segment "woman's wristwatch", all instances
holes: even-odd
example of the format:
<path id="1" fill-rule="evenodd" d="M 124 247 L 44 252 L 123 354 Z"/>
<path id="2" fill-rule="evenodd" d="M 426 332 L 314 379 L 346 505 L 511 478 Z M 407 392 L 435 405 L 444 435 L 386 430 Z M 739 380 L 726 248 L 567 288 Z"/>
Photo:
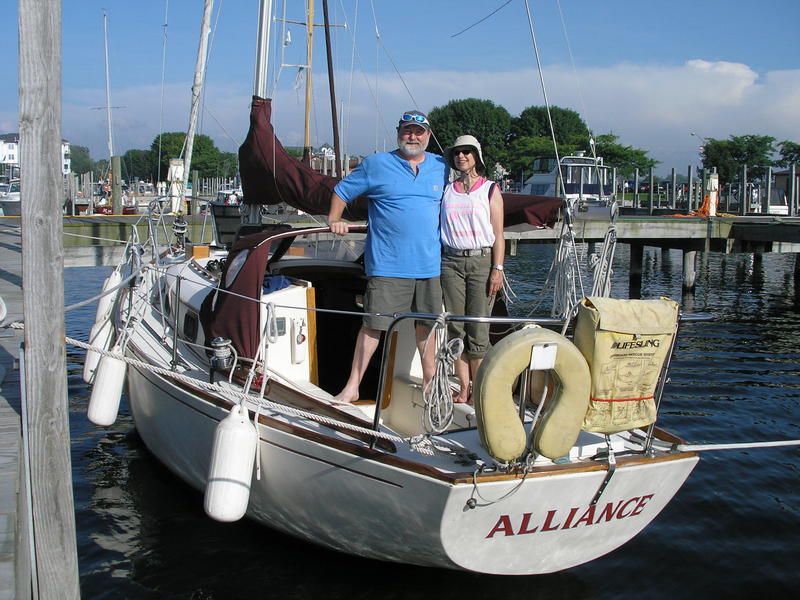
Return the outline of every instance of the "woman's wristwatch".
<path id="1" fill-rule="evenodd" d="M 497 264 L 493 264 L 491 267 L 491 268 L 499 271 L 503 271 L 504 269 L 503 265 Z"/>

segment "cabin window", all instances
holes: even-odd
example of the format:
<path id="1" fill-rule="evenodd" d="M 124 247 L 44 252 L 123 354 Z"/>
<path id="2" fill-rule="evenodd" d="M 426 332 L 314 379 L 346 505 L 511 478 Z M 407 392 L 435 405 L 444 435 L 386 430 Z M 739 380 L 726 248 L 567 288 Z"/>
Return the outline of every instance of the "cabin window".
<path id="1" fill-rule="evenodd" d="M 199 327 L 199 320 L 197 315 L 192 312 L 187 312 L 185 315 L 183 325 L 183 333 L 185 338 L 192 341 L 196 340 Z"/>
<path id="2" fill-rule="evenodd" d="M 228 265 L 225 281 L 225 287 L 230 288 L 244 264 L 249 254 L 250 250 L 243 250 L 233 258 L 233 259 Z"/>
<path id="3" fill-rule="evenodd" d="M 554 171 L 557 165 L 555 159 L 551 158 L 538 158 L 533 161 L 532 165 L 532 169 L 534 173 L 549 173 L 552 171 Z"/>

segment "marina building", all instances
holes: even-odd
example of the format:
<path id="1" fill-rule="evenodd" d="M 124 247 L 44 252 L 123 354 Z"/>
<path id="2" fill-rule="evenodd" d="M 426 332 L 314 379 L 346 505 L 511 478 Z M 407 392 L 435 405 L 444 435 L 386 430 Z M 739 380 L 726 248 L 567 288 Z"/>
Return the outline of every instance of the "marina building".
<path id="1" fill-rule="evenodd" d="M 10 179 L 19 177 L 19 133 L 6 133 L 0 135 L 0 175 Z M 62 175 L 69 175 L 71 171 L 70 143 L 62 139 L 61 145 L 62 161 Z"/>

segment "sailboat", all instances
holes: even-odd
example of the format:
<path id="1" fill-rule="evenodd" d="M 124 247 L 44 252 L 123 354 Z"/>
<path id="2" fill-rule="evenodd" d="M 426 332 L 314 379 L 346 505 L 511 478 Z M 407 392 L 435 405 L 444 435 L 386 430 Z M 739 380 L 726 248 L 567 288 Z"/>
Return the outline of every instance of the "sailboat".
<path id="1" fill-rule="evenodd" d="M 137 431 L 149 450 L 177 476 L 203 493 L 208 516 L 226 523 L 246 517 L 306 541 L 360 557 L 441 568 L 510 575 L 551 573 L 585 563 L 614 550 L 643 530 L 669 502 L 698 463 L 698 453 L 680 448 L 681 440 L 655 425 L 680 319 L 678 304 L 669 300 L 582 299 L 570 339 L 563 318 L 497 316 L 482 319 L 503 331 L 476 376 L 473 407 L 425 390 L 414 341 L 413 319 L 436 318 L 441 348 L 447 321 L 481 319 L 456 315 L 396 314 L 374 365 L 367 371 L 360 401 L 345 405 L 333 399 L 347 373 L 361 316 L 365 277 L 361 259 L 367 228 L 353 228 L 347 239 L 336 239 L 325 226 L 303 229 L 262 224 L 258 205 L 285 202 L 311 214 L 324 214 L 336 179 L 315 172 L 286 154 L 271 127 L 271 101 L 257 94 L 253 98 L 248 137 L 239 151 L 244 197 L 252 217 L 226 229 L 222 218 L 216 225 L 214 246 L 190 244 L 179 219 L 165 238 L 166 227 L 154 226 L 149 241 L 130 240 L 127 262 L 106 283 L 94 326 L 111 333 L 91 349 L 100 364 L 86 376 L 94 382 L 88 417 L 99 426 L 114 423 L 124 384 Z M 507 201 L 507 223 L 547 221 L 541 206 L 520 196 Z M 354 204 L 348 218 L 363 217 L 366 200 Z M 262 2 L 260 23 L 270 22 L 269 3 Z"/>

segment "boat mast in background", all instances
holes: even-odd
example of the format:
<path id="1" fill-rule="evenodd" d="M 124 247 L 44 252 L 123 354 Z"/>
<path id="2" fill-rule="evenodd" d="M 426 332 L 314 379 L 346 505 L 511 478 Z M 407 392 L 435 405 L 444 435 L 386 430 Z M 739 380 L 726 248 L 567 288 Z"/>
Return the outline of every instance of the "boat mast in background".
<path id="1" fill-rule="evenodd" d="M 343 175 L 344 171 L 340 146 L 338 122 L 337 117 L 334 78 L 330 34 L 330 28 L 328 8 L 328 0 L 323 0 L 324 27 L 326 44 L 326 50 L 328 74 L 332 121 L 334 152 L 334 158 L 332 176 Z"/>
<path id="2" fill-rule="evenodd" d="M 104 11 L 103 15 L 104 33 L 104 47 L 105 69 L 106 99 L 107 118 L 108 140 L 108 150 L 109 162 L 114 155 L 113 150 L 112 127 L 112 108 L 110 100 L 110 87 L 109 70 L 108 47 L 107 15 Z"/>
<path id="3" fill-rule="evenodd" d="M 303 156 L 302 159 L 305 164 L 310 165 L 312 149 L 310 143 L 310 120 L 311 104 L 312 82 L 313 34 L 314 22 L 314 0 L 308 0 L 308 8 L 306 21 L 307 31 L 307 51 L 305 103 L 304 140 Z"/>
<path id="4" fill-rule="evenodd" d="M 178 196 L 180 203 L 177 208 L 175 198 L 173 195 L 173 203 L 172 212 L 182 212 L 189 180 L 194 138 L 196 128 L 206 64 L 208 43 L 210 32 L 210 18 L 214 0 L 205 0 L 203 17 L 201 25 L 201 31 L 192 92 L 192 97 L 189 124 L 186 139 L 182 178 L 182 188 Z"/>

